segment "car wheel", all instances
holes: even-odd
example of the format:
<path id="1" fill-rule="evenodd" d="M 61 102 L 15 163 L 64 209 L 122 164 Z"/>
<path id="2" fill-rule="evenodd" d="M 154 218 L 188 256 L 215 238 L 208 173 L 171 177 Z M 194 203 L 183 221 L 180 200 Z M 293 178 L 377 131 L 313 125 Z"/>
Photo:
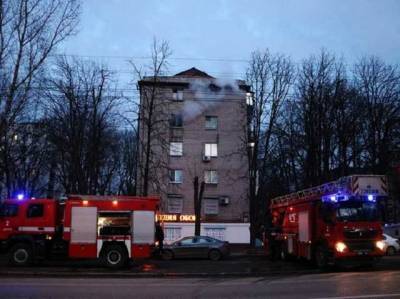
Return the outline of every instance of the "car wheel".
<path id="1" fill-rule="evenodd" d="M 389 256 L 395 255 L 396 251 L 394 247 L 393 246 L 389 246 L 386 251 L 386 254 Z"/>
<path id="2" fill-rule="evenodd" d="M 119 245 L 111 245 L 106 248 L 103 254 L 103 261 L 106 266 L 113 269 L 117 269 L 120 268 L 126 264 L 128 259 L 128 255 L 125 248 Z"/>
<path id="3" fill-rule="evenodd" d="M 163 250 L 162 257 L 163 260 L 172 260 L 174 257 L 174 255 L 172 251 L 170 250 Z"/>
<path id="4" fill-rule="evenodd" d="M 220 251 L 215 249 L 214 249 L 209 252 L 208 256 L 210 260 L 217 261 L 221 259 L 222 257 L 222 255 Z"/>
<path id="5" fill-rule="evenodd" d="M 13 246 L 10 251 L 9 256 L 9 263 L 15 266 L 27 266 L 31 264 L 32 260 L 32 249 L 30 245 L 22 243 L 18 243 Z"/>

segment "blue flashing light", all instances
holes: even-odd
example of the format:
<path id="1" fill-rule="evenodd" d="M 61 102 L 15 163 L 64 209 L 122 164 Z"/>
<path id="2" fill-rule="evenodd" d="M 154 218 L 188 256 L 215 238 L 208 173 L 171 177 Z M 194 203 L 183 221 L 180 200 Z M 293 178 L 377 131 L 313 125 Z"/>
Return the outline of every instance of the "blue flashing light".
<path id="1" fill-rule="evenodd" d="M 322 201 L 325 202 L 336 203 L 344 201 L 348 201 L 350 198 L 347 194 L 340 192 L 336 193 L 338 194 L 333 194 L 324 196 L 322 197 Z"/>
<path id="2" fill-rule="evenodd" d="M 375 196 L 371 194 L 368 194 L 367 196 L 367 200 L 371 202 L 375 202 Z"/>
<path id="3" fill-rule="evenodd" d="M 24 198 L 24 194 L 21 193 L 17 195 L 17 199 L 19 200 L 23 200 Z"/>
<path id="4" fill-rule="evenodd" d="M 350 198 L 346 195 L 339 195 L 337 197 L 339 202 L 340 201 L 348 201 L 349 199 Z"/>
<path id="5" fill-rule="evenodd" d="M 323 196 L 322 199 L 323 202 L 329 202 L 334 203 L 338 202 L 338 200 L 335 194 L 333 194 L 331 195 Z"/>

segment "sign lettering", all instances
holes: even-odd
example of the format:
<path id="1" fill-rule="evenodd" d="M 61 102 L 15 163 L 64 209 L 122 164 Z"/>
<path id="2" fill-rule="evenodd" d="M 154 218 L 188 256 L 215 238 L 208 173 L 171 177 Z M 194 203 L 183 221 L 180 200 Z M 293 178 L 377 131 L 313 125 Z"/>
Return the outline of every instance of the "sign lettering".
<path id="1" fill-rule="evenodd" d="M 158 214 L 156 218 L 157 218 L 158 221 L 167 222 L 194 222 L 196 218 L 195 215 L 186 215 L 168 214 Z"/>

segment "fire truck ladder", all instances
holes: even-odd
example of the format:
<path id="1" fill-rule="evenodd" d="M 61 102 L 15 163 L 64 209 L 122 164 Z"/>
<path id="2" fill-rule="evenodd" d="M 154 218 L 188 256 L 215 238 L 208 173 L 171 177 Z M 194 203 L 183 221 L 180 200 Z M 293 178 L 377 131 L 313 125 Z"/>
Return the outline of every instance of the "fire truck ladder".
<path id="1" fill-rule="evenodd" d="M 319 186 L 313 187 L 296 192 L 281 196 L 275 198 L 271 200 L 271 207 L 285 207 L 296 203 L 303 202 L 312 201 L 316 200 L 318 196 L 321 196 L 335 193 L 340 190 L 341 183 L 338 181 L 333 181 L 335 182 L 330 182 Z"/>

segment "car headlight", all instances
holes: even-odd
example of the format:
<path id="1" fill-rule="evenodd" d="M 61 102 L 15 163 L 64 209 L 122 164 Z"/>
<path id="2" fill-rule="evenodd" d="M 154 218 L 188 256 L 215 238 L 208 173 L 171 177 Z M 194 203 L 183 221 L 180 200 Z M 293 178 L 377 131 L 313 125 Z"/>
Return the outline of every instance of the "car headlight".
<path id="1" fill-rule="evenodd" d="M 375 245 L 376 245 L 377 248 L 383 251 L 385 246 L 385 243 L 382 241 L 376 241 Z"/>
<path id="2" fill-rule="evenodd" d="M 341 242 L 337 242 L 335 245 L 335 247 L 336 251 L 342 253 L 347 249 L 347 245 L 345 243 Z"/>

